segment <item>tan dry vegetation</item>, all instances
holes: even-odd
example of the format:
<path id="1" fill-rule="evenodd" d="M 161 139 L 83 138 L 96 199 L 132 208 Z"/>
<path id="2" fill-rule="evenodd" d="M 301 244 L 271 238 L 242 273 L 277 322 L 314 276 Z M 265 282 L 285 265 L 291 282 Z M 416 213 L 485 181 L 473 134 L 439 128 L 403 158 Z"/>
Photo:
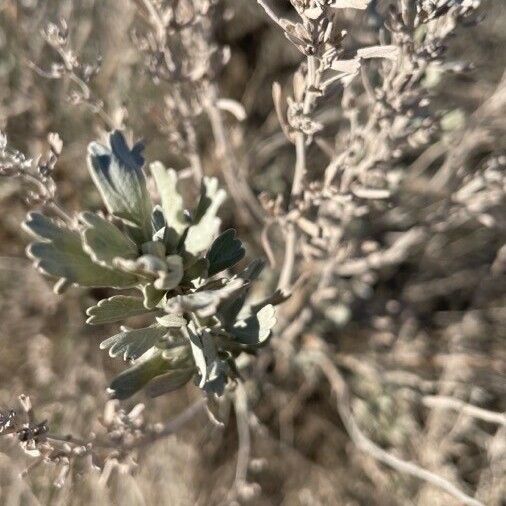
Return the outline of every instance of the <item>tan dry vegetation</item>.
<path id="1" fill-rule="evenodd" d="M 22 451 L 16 438 L 0 437 L 0 505 L 122 505 L 131 506 L 212 504 L 293 505 L 503 505 L 506 497 L 506 219 L 506 6 L 499 0 L 487 0 L 446 39 L 440 66 L 422 51 L 414 59 L 411 43 L 422 35 L 403 28 L 383 45 L 401 47 L 404 65 L 396 66 L 398 54 L 378 59 L 363 58 L 357 76 L 348 72 L 357 49 L 378 45 L 389 3 L 408 8 L 410 0 L 372 2 L 378 10 L 339 10 L 332 46 L 341 47 L 338 32 L 349 31 L 337 60 L 348 60 L 336 85 L 315 94 L 318 63 L 301 43 L 302 52 L 282 34 L 292 29 L 271 19 L 309 22 L 304 0 L 289 2 L 180 0 L 180 9 L 213 5 L 209 16 L 172 35 L 179 48 L 174 53 L 193 77 L 182 83 L 152 56 L 166 43 L 149 13 L 172 2 L 136 1 L 4 0 L 0 4 L 0 128 L 12 146 L 32 157 L 47 151 L 47 134 L 58 131 L 65 145 L 54 170 L 60 202 L 70 211 L 101 205 L 86 172 L 85 154 L 88 143 L 113 125 L 122 126 L 147 140 L 147 158 L 177 168 L 189 183 L 201 173 L 218 176 L 230 194 L 222 212 L 223 228 L 236 227 L 250 258 L 273 255 L 276 265 L 266 268 L 259 291 L 295 285 L 293 296 L 279 308 L 278 323 L 270 344 L 244 366 L 245 385 L 224 404 L 229 414 L 225 428 L 217 428 L 201 409 L 175 433 L 93 469 L 87 460 L 42 463 L 20 477 L 35 459 Z M 12 408 L 22 415 L 17 396 L 30 395 L 38 421 L 47 420 L 50 432 L 82 438 L 105 434 L 106 386 L 124 364 L 97 349 L 101 340 L 118 328 L 90 327 L 85 324 L 85 308 L 110 293 L 106 289 L 72 289 L 59 297 L 23 254 L 29 237 L 19 227 L 28 208 L 24 181 L 6 177 L 0 183 L 0 413 Z M 100 54 L 100 70 L 83 89 L 68 70 L 50 66 L 63 60 L 44 39 L 43 29 L 62 18 L 68 22 L 70 45 L 81 62 L 94 64 Z M 153 401 L 142 394 L 120 404 L 127 414 L 140 401 L 146 405 L 141 418 L 152 424 L 170 422 L 201 396 L 196 386 L 191 385 Z M 444 32 L 446 20 L 430 27 L 438 37 Z M 247 409 L 241 411 L 241 390 L 247 397 Z M 53 67 L 53 79 L 39 75 Z M 479 24 L 467 22 L 485 13 Z"/>

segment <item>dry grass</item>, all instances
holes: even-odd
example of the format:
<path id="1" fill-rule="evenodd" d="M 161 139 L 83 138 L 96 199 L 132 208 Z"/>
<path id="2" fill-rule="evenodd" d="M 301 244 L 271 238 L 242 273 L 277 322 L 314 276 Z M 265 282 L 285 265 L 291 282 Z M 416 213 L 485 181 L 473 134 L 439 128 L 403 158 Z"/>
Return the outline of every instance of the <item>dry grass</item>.
<path id="1" fill-rule="evenodd" d="M 243 365 L 245 405 L 240 389 L 222 407 L 230 414 L 225 428 L 217 428 L 201 410 L 180 431 L 121 458 L 109 474 L 80 462 L 56 488 L 62 463 L 42 464 L 19 476 L 35 460 L 21 450 L 15 439 L 0 437 L 0 501 L 1 505 L 188 505 L 192 504 L 317 505 L 503 505 L 506 494 L 506 331 L 506 221 L 506 83 L 505 79 L 506 7 L 494 0 L 484 1 L 479 10 L 487 15 L 477 26 L 460 25 L 446 42 L 445 66 L 461 59 L 477 66 L 473 71 L 443 74 L 420 55 L 422 79 L 412 79 L 413 67 L 402 65 L 390 74 L 392 58 L 364 60 L 362 69 L 346 87 L 348 72 L 321 94 L 312 91 L 322 80 L 313 55 L 301 52 L 282 35 L 290 22 L 299 19 L 289 1 L 270 1 L 271 17 L 253 0 L 178 2 L 183 26 L 188 6 L 211 6 L 210 14 L 166 37 L 156 16 L 157 1 L 135 1 L 5 0 L 0 5 L 0 127 L 14 147 L 32 156 L 46 151 L 48 132 L 59 132 L 65 146 L 54 171 L 60 201 L 70 210 L 100 205 L 86 175 L 84 156 L 88 142 L 112 125 L 126 127 L 147 140 L 147 157 L 175 167 L 188 182 L 203 174 L 219 176 L 231 195 L 223 215 L 224 225 L 237 227 L 251 256 L 270 255 L 273 264 L 263 279 L 263 288 L 294 287 L 292 298 L 280 308 L 279 323 L 269 347 Z M 83 438 L 104 434 L 105 387 L 123 365 L 100 352 L 98 345 L 108 329 L 85 326 L 84 309 L 105 295 L 104 290 L 71 290 L 62 297 L 53 294 L 49 283 L 33 270 L 23 251 L 28 239 L 19 227 L 26 211 L 25 188 L 18 178 L 0 180 L 0 409 L 19 408 L 18 395 L 30 395 L 38 421 L 47 420 L 51 432 Z M 340 12 L 335 25 L 350 32 L 339 59 L 351 60 L 357 49 L 378 44 L 377 15 L 348 10 Z M 147 423 L 169 422 L 200 396 L 194 387 L 152 401 L 141 395 L 121 405 L 127 411 L 144 401 Z M 40 32 L 61 17 L 68 21 L 69 46 L 79 58 L 80 66 L 58 67 L 53 80 L 39 76 L 62 58 Z M 186 65 L 182 76 L 154 58 L 168 48 Z M 409 30 L 387 43 L 403 50 L 403 62 L 414 62 Z M 100 53 L 100 71 L 86 82 L 87 64 L 94 65 Z M 409 1 L 378 2 L 378 16 L 386 15 L 386 4 L 410 5 Z M 285 96 L 303 104 L 301 111 Z M 432 27 L 439 36 L 446 25 Z"/>

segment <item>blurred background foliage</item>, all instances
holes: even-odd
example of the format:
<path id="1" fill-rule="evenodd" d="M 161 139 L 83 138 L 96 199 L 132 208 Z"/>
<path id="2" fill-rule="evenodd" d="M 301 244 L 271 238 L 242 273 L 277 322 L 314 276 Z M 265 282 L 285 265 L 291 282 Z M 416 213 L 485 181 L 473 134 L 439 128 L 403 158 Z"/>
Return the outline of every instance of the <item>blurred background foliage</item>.
<path id="1" fill-rule="evenodd" d="M 1 0 L 0 5 L 0 129 L 6 133 L 11 145 L 33 157 L 45 150 L 48 132 L 59 132 L 65 146 L 55 173 L 61 201 L 71 210 L 99 205 L 85 166 L 86 146 L 108 126 L 88 107 L 69 103 L 69 80 L 43 78 L 34 71 L 30 61 L 45 69 L 57 59 L 40 34 L 49 21 L 67 20 L 72 47 L 83 62 L 101 62 L 98 74 L 91 81 L 90 88 L 112 118 L 124 118 L 125 126 L 146 141 L 146 156 L 182 171 L 188 160 L 169 145 L 160 112 L 167 84 L 155 85 L 148 73 L 132 32 L 143 27 L 135 1 L 95 0 Z M 97 349 L 107 331 L 86 325 L 84 309 L 105 295 L 102 290 L 71 290 L 62 298 L 52 293 L 50 284 L 32 269 L 24 254 L 28 236 L 19 228 L 26 212 L 19 180 L 0 181 L 0 408 L 14 406 L 20 393 L 30 395 L 41 419 L 48 419 L 54 431 L 87 434 L 100 429 L 100 416 L 106 401 L 105 387 L 122 366 Z M 421 489 L 417 481 L 380 467 L 376 462 L 353 450 L 335 411 L 329 388 L 316 377 L 293 374 L 292 369 L 267 351 L 251 374 L 262 378 L 262 388 L 253 388 L 250 399 L 258 429 L 254 433 L 249 473 L 251 482 L 260 484 L 243 494 L 242 502 L 261 505 L 355 505 L 459 504 L 442 493 Z M 0 505 L 85 505 L 90 504 L 152 505 L 223 504 L 234 477 L 238 435 L 232 421 L 224 432 L 209 426 L 205 416 L 196 417 L 182 433 L 141 451 L 134 473 L 116 473 L 105 488 L 95 473 L 74 474 L 61 489 L 52 486 L 56 473 L 43 465 L 21 480 L 18 475 L 31 463 L 10 441 L 0 438 Z M 254 194 L 287 192 L 294 161 L 293 147 L 283 138 L 272 104 L 272 81 L 286 82 L 303 58 L 252 0 L 230 0 L 221 5 L 215 29 L 216 42 L 230 47 L 230 60 L 217 78 L 222 95 L 243 103 L 248 117 L 239 126 L 231 122 L 228 133 L 241 161 L 241 168 Z M 358 317 L 344 330 L 316 317 L 302 334 L 307 341 L 316 333 L 337 344 L 356 399 L 354 410 L 372 439 L 382 445 L 402 448 L 405 453 L 430 465 L 445 438 L 439 432 L 444 422 L 429 423 L 429 415 L 414 401 L 411 390 L 378 383 L 366 368 L 392 343 L 387 321 L 378 319 L 374 343 Z M 462 29 L 450 43 L 449 53 L 474 64 L 474 70 L 464 75 L 430 76 L 434 107 L 447 112 L 443 127 L 451 133 L 468 125 L 472 115 L 496 89 L 506 66 L 506 5 L 500 0 L 483 1 L 484 20 L 475 27 Z M 456 368 L 475 367 L 467 380 L 474 382 L 473 399 L 497 411 L 506 411 L 505 288 L 493 283 L 495 320 L 474 321 L 472 311 L 464 315 L 469 339 L 484 346 L 472 365 L 451 348 L 433 353 L 442 330 L 421 326 L 397 356 L 400 362 L 433 371 L 454 360 Z M 506 459 L 504 426 L 497 439 L 498 450 L 489 448 L 490 426 L 481 423 L 469 439 L 460 425 L 470 421 L 454 420 L 456 435 L 438 468 L 448 480 L 458 477 L 472 489 L 480 488 L 486 504 L 504 505 Z M 481 248 L 504 243 L 504 237 L 487 230 L 472 230 L 473 238 L 450 244 L 445 252 L 452 269 L 457 260 L 471 277 L 496 253 Z M 464 308 L 469 295 L 458 288 L 434 307 L 413 283 L 412 300 L 422 300 L 421 314 L 438 315 L 440 327 L 462 336 L 447 299 Z M 153 422 L 174 416 L 198 395 L 190 385 L 182 392 L 148 402 L 148 416 Z M 224 225 L 237 227 L 251 257 L 263 255 L 258 228 L 242 221 L 230 198 L 222 214 Z M 374 21 L 367 11 L 344 12 L 341 24 L 353 34 L 353 44 L 371 44 Z M 207 120 L 196 125 L 205 174 L 223 177 Z M 472 163 L 479 165 L 490 155 L 506 150 L 506 118 L 498 119 L 497 135 L 472 153 Z M 406 264 L 384 288 L 393 294 L 415 270 L 434 269 L 434 262 L 425 257 L 425 263 Z M 338 99 L 332 94 L 322 109 L 339 118 Z M 485 463 L 497 450 L 496 471 L 489 476 Z M 317 170 L 322 155 L 311 147 L 311 168 Z M 275 3 L 278 12 L 294 13 L 288 0 Z M 374 314 L 374 300 L 362 303 L 362 311 Z M 437 258 L 441 277 L 450 268 Z M 463 281 L 462 290 L 474 289 Z M 360 362 L 350 364 L 350 354 Z M 266 283 L 276 284 L 267 274 Z"/>

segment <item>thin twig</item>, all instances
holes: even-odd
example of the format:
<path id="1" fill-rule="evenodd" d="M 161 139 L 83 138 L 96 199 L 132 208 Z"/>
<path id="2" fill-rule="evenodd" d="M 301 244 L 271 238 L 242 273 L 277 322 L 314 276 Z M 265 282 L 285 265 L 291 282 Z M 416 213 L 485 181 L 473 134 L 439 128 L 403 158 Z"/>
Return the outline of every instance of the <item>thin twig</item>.
<path id="1" fill-rule="evenodd" d="M 262 246 L 267 257 L 269 261 L 271 269 L 276 267 L 276 261 L 269 239 L 269 231 L 270 227 L 274 224 L 274 221 L 268 221 L 264 226 L 262 230 L 261 236 L 260 238 Z"/>
<path id="2" fill-rule="evenodd" d="M 506 413 L 498 413 L 471 405 L 453 397 L 447 396 L 432 396 L 428 395 L 423 397 L 422 401 L 425 406 L 436 408 L 442 408 L 455 410 L 472 417 L 480 419 L 484 421 L 501 425 L 506 426 Z"/>
<path id="3" fill-rule="evenodd" d="M 247 394 L 244 386 L 240 380 L 236 387 L 234 399 L 234 404 L 236 415 L 239 442 L 235 480 L 235 489 L 247 482 L 247 471 L 249 463 L 251 448 L 251 439 L 249 430 L 248 409 Z"/>
<path id="4" fill-rule="evenodd" d="M 355 420 L 351 410 L 348 387 L 342 376 L 327 355 L 321 352 L 316 352 L 314 358 L 314 363 L 322 370 L 337 398 L 337 409 L 348 434 L 357 448 L 383 463 L 402 473 L 408 474 L 433 485 L 445 491 L 459 500 L 462 504 L 470 506 L 485 506 L 481 502 L 466 494 L 446 479 L 415 464 L 401 459 L 384 450 L 369 439 L 362 431 Z"/>
<path id="5" fill-rule="evenodd" d="M 278 288 L 287 291 L 290 289 L 292 276 L 295 262 L 296 240 L 297 239 L 295 227 L 292 223 L 288 223 L 285 239 L 285 250 L 284 259 L 278 283 Z"/>
<path id="6" fill-rule="evenodd" d="M 296 159 L 290 196 L 288 204 L 289 211 L 291 210 L 298 197 L 302 194 L 304 179 L 307 171 L 306 164 L 306 135 L 302 132 L 296 132 L 295 139 Z M 297 238 L 297 234 L 296 229 L 293 223 L 288 223 L 286 231 L 284 259 L 278 284 L 278 288 L 288 291 L 291 287 L 291 283 L 295 262 Z M 303 106 L 303 113 L 308 116 L 314 104 L 315 96 L 312 90 L 316 88 L 321 76 L 317 67 L 318 61 L 315 56 L 308 56 L 307 61 L 307 70 L 305 86 L 305 94 Z"/>
<path id="7" fill-rule="evenodd" d="M 360 66 L 360 74 L 364 88 L 368 97 L 372 104 L 376 101 L 375 91 L 370 81 L 367 71 L 366 67 L 364 64 Z"/>
<path id="8" fill-rule="evenodd" d="M 153 443 L 159 439 L 175 433 L 194 418 L 196 414 L 203 410 L 205 408 L 207 401 L 205 398 L 201 398 L 195 402 L 181 413 L 164 425 L 161 429 L 154 432 L 128 446 L 129 449 Z"/>
<path id="9" fill-rule="evenodd" d="M 235 202 L 237 208 L 247 223 L 251 223 L 251 218 L 250 214 L 245 212 L 244 203 L 255 220 L 261 223 L 264 221 L 263 211 L 250 187 L 238 179 L 240 177 L 237 173 L 239 165 L 228 141 L 220 109 L 216 106 L 217 98 L 217 92 L 212 92 L 206 108 L 216 144 L 216 151 L 223 165 L 223 174 L 231 195 Z"/>
<path id="10" fill-rule="evenodd" d="M 149 445 L 176 432 L 189 422 L 201 411 L 206 407 L 206 398 L 200 398 L 174 418 L 155 430 L 150 431 L 144 436 L 120 448 L 124 451 L 128 451 L 137 448 Z M 108 449 L 117 448 L 117 444 L 113 441 L 101 440 L 97 440 L 93 439 L 89 441 L 82 440 L 70 435 L 61 436 L 56 434 L 47 434 L 46 438 L 52 441 L 62 443 L 69 443 L 78 446 L 87 447 L 90 443 L 94 449 Z"/>
<path id="11" fill-rule="evenodd" d="M 257 0 L 258 4 L 263 8 L 268 17 L 281 27 L 284 28 L 285 25 L 279 16 L 277 16 L 270 6 L 264 1 L 266 0 Z"/>

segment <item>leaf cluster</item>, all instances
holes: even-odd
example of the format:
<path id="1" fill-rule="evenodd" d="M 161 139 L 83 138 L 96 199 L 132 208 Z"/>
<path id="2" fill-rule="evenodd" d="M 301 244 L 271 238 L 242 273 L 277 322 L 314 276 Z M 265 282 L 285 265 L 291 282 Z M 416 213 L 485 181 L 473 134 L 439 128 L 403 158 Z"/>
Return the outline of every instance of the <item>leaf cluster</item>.
<path id="1" fill-rule="evenodd" d="M 103 299 L 87 310 L 89 325 L 123 322 L 132 316 L 147 315 L 153 319 L 147 327 L 134 329 L 122 325 L 120 332 L 102 341 L 101 348 L 107 349 L 111 357 L 121 356 L 132 364 L 111 382 L 110 388 L 114 398 L 125 399 L 145 387 L 150 395 L 155 396 L 177 389 L 192 379 L 207 393 L 221 395 L 228 379 L 238 376 L 235 359 L 242 351 L 251 352 L 266 343 L 276 320 L 274 306 L 285 298 L 280 292 L 256 304 L 247 304 L 247 297 L 252 283 L 262 271 L 262 262 L 254 261 L 236 275 L 227 275 L 228 270 L 244 258 L 245 249 L 232 228 L 219 234 L 220 222 L 217 213 L 226 196 L 215 178 L 203 178 L 200 196 L 191 212 L 185 209 L 176 172 L 155 161 L 149 167 L 158 191 L 161 204 L 154 204 L 147 189 L 142 144 L 138 142 L 130 149 L 121 131 L 109 133 L 107 145 L 95 141 L 89 145 L 87 161 L 91 177 L 101 195 L 107 213 L 82 211 L 69 223 L 35 212 L 29 213 L 23 227 L 36 238 L 26 249 L 36 267 L 45 274 L 58 279 L 54 290 L 61 292 L 70 285 L 86 287 L 107 287 L 128 292 Z"/>

